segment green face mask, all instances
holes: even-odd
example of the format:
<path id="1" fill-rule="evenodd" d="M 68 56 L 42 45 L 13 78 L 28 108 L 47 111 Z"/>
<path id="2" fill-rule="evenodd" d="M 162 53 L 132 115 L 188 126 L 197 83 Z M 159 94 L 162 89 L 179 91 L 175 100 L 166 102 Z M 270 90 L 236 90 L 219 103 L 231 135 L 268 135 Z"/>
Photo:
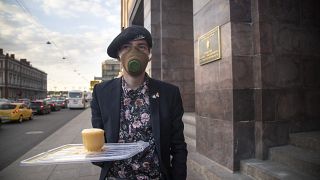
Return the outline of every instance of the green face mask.
<path id="1" fill-rule="evenodd" d="M 124 53 L 120 58 L 120 60 L 122 63 L 126 72 L 132 76 L 138 76 L 145 72 L 146 67 L 149 61 L 149 57 L 144 53 L 139 50 L 135 47 L 131 47 L 128 52 Z"/>

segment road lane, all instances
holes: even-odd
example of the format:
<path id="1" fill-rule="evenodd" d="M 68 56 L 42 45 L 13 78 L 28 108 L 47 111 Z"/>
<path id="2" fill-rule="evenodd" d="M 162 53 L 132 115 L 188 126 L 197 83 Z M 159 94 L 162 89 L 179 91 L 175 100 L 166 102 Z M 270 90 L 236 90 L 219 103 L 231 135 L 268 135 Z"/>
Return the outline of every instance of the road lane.
<path id="1" fill-rule="evenodd" d="M 11 122 L 2 124 L 2 127 L 0 127 L 0 171 L 14 161 L 27 152 L 36 145 L 49 136 L 72 119 L 82 112 L 84 110 L 76 110 L 62 109 L 61 111 L 53 112 L 49 114 L 43 115 L 35 115 L 33 120 L 29 121 L 24 121 L 20 124 L 21 123 Z"/>

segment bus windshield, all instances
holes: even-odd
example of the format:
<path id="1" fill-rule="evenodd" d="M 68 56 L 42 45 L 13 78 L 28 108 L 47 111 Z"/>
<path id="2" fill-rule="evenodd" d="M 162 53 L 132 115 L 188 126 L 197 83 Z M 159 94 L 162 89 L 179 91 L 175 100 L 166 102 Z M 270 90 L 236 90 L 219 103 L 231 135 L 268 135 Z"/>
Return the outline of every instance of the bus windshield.
<path id="1" fill-rule="evenodd" d="M 70 92 L 69 94 L 69 98 L 82 98 L 82 92 Z"/>

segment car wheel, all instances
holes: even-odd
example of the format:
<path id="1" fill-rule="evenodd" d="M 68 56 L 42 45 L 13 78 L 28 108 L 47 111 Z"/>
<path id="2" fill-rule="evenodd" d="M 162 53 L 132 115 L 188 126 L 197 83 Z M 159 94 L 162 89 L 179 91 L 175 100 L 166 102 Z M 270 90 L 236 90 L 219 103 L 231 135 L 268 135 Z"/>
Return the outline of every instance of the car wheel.
<path id="1" fill-rule="evenodd" d="M 23 119 L 23 118 L 22 114 L 19 118 L 19 123 L 22 123 Z"/>
<path id="2" fill-rule="evenodd" d="M 31 114 L 29 118 L 29 120 L 33 120 L 33 114 Z"/>

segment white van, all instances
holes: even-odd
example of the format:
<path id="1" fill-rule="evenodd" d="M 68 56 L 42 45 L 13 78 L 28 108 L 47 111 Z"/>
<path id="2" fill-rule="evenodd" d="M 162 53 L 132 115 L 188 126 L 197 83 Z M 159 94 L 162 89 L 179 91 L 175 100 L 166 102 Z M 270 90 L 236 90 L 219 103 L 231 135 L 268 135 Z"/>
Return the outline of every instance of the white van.
<path id="1" fill-rule="evenodd" d="M 68 107 L 69 109 L 78 108 L 83 108 L 83 109 L 87 107 L 88 104 L 86 99 L 85 94 L 83 91 L 79 90 L 73 90 L 68 92 Z"/>

